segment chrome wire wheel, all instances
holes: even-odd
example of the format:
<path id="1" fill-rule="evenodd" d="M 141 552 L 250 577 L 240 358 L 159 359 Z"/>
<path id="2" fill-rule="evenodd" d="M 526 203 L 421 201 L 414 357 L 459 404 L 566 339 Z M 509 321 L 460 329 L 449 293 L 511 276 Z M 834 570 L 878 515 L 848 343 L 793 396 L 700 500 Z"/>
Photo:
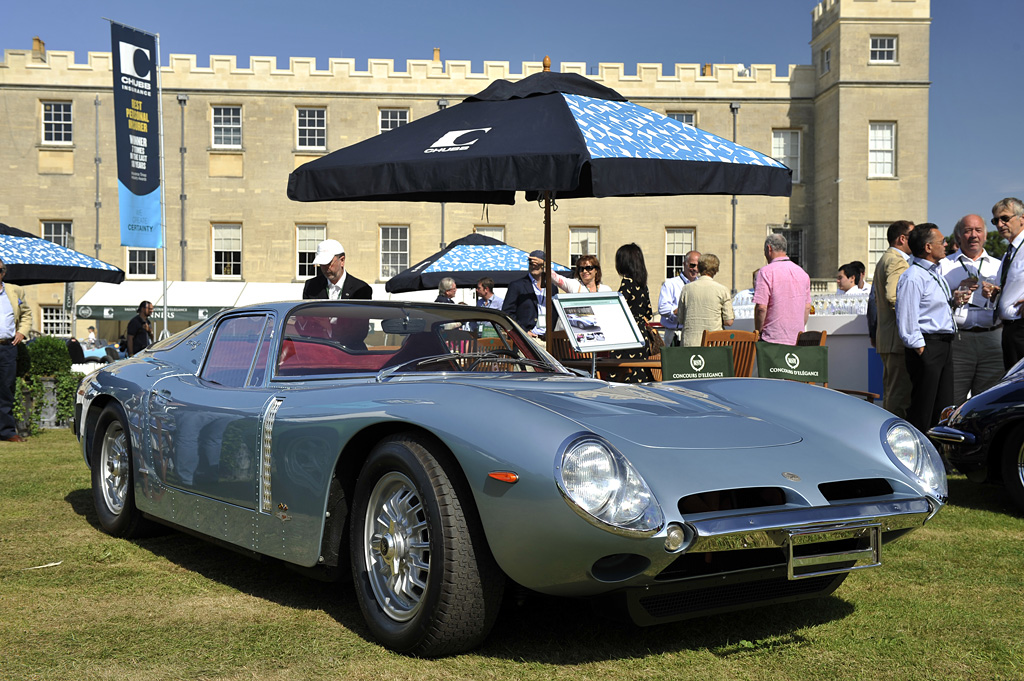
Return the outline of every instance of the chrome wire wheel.
<path id="1" fill-rule="evenodd" d="M 404 622 L 410 620 L 419 612 L 423 604 L 430 572 L 429 528 L 421 497 L 412 481 L 404 474 L 392 471 L 379 479 L 370 494 L 364 524 L 364 559 L 369 583 L 378 605 L 393 621 Z"/>
<path id="2" fill-rule="evenodd" d="M 109 423 L 102 437 L 99 460 L 102 499 L 110 513 L 116 516 L 122 513 L 128 493 L 130 459 L 126 433 L 119 420 L 115 419 Z"/>

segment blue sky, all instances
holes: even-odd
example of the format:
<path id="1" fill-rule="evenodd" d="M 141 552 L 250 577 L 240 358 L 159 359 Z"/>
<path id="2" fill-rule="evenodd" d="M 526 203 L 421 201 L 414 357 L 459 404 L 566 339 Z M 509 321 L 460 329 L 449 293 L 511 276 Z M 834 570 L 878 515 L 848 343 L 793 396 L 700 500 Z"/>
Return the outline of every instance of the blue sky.
<path id="1" fill-rule="evenodd" d="M 453 0 L 372 2 L 232 0 L 176 0 L 166 3 L 119 0 L 49 0 L 45 3 L 1 0 L 0 49 L 30 49 L 34 35 L 41 36 L 49 50 L 73 50 L 81 62 L 89 51 L 110 51 L 108 18 L 159 34 L 163 64 L 170 53 L 196 54 L 203 65 L 210 54 L 237 55 L 243 65 L 251 55 L 277 56 L 285 66 L 288 57 L 317 57 L 322 68 L 329 57 L 352 57 L 362 69 L 369 58 L 393 59 L 400 68 L 406 59 L 429 59 L 435 46 L 441 48 L 442 59 L 509 61 L 514 66 L 550 55 L 557 67 L 559 61 L 622 62 L 631 71 L 637 62 L 778 64 L 783 71 L 791 64 L 810 64 L 810 15 L 814 0 L 658 0 L 563 2 Z M 932 0 L 929 183 L 928 216 L 904 216 L 917 222 L 934 221 L 948 234 L 961 214 L 974 212 L 988 218 L 992 204 L 1005 196 L 1024 197 L 1024 178 L 1016 158 L 1021 132 L 1022 90 L 1018 84 L 1022 69 L 1024 3 L 1019 0 Z"/>

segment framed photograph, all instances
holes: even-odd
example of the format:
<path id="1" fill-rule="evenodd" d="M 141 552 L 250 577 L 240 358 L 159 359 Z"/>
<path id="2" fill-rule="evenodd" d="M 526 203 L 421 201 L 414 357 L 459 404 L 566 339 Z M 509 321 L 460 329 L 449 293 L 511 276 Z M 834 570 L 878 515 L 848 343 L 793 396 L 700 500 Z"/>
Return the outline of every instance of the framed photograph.
<path id="1" fill-rule="evenodd" d="M 553 304 L 560 321 L 560 328 L 565 329 L 571 345 L 578 352 L 594 352 L 644 347 L 645 340 L 632 315 L 624 298 L 617 292 L 597 292 L 599 293 L 560 294 L 553 297 Z"/>

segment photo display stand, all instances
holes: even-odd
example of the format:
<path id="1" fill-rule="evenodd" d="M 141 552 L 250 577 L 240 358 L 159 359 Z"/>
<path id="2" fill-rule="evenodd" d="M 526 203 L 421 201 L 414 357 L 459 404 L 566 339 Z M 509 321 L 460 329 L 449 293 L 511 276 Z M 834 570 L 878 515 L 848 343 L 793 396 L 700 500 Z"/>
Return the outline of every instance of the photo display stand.
<path id="1" fill-rule="evenodd" d="M 645 346 L 645 340 L 633 317 L 623 296 L 617 292 L 599 292 L 597 293 L 560 294 L 553 297 L 552 302 L 562 327 L 566 331 L 571 347 L 578 352 L 586 353 L 639 348 Z M 592 355 L 591 375 L 595 375 L 596 357 Z"/>

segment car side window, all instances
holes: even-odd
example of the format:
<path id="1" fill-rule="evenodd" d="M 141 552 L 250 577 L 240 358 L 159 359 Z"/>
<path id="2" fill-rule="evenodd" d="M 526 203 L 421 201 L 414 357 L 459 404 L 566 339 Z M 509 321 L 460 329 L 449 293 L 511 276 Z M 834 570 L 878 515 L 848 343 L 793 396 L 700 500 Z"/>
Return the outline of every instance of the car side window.
<path id="1" fill-rule="evenodd" d="M 229 387 L 241 387 L 245 385 L 257 353 L 267 320 L 265 315 L 232 317 L 223 321 L 214 332 L 205 364 L 200 375 L 202 379 Z"/>

